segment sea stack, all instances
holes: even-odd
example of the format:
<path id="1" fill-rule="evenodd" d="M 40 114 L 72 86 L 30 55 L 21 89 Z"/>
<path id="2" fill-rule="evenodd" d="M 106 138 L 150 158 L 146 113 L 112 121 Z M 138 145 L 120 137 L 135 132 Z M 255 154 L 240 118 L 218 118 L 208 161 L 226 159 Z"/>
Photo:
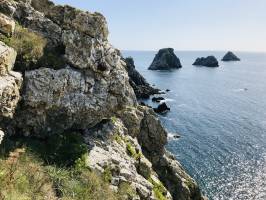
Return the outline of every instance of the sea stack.
<path id="1" fill-rule="evenodd" d="M 213 56 L 209 56 L 205 58 L 204 57 L 200 58 L 197 58 L 195 62 L 194 61 L 193 65 L 198 66 L 214 67 L 219 67 L 219 64 L 217 59 Z"/>
<path id="2" fill-rule="evenodd" d="M 182 66 L 178 57 L 175 55 L 174 50 L 173 48 L 163 48 L 165 49 L 160 49 L 158 53 L 156 55 L 152 63 L 148 69 L 151 70 L 164 70 L 177 69 L 182 67 Z"/>
<path id="3" fill-rule="evenodd" d="M 229 51 L 229 53 L 228 51 L 224 57 L 223 57 L 222 61 L 240 61 L 240 60 L 233 52 Z"/>

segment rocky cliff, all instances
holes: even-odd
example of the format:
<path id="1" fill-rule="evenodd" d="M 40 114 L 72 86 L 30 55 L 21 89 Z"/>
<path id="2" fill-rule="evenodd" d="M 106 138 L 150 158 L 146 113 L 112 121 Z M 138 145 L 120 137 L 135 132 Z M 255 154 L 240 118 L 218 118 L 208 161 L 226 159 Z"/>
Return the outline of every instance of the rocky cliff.
<path id="1" fill-rule="evenodd" d="M 11 41 L 14 30 L 15 21 L 21 26 L 42 36 L 46 41 L 43 54 L 28 63 L 24 66 L 25 62 L 29 61 L 28 57 L 21 56 L 15 61 L 16 55 L 15 51 L 2 42 L 0 44 L 1 57 L 0 62 L 0 129 L 0 141 L 4 131 L 6 136 L 19 135 L 43 139 L 48 138 L 53 135 L 66 133 L 71 130 L 82 136 L 86 142 L 88 150 L 88 166 L 103 173 L 109 172 L 110 183 L 112 190 L 117 191 L 119 185 L 126 182 L 131 186 L 134 192 L 133 197 L 125 197 L 125 199 L 158 199 L 199 200 L 203 198 L 196 182 L 185 172 L 181 166 L 165 148 L 167 141 L 167 133 L 151 109 L 138 105 L 134 92 L 130 84 L 125 62 L 121 58 L 119 52 L 108 43 L 108 30 L 105 18 L 99 13 L 84 12 L 69 6 L 58 6 L 47 0 L 5 0 L 0 2 L 0 30 L 4 34 L 3 41 Z M 56 58 L 49 54 L 49 52 L 56 52 Z M 10 71 L 14 66 L 19 72 Z M 23 76 L 23 88 L 21 86 Z"/>

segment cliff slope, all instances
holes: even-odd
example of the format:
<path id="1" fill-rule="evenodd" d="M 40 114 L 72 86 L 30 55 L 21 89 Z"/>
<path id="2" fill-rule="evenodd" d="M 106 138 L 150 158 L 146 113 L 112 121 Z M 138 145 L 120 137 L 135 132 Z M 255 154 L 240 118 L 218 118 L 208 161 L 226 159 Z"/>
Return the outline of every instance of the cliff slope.
<path id="1" fill-rule="evenodd" d="M 16 29 L 1 30 L 4 35 L 1 39 L 15 48 L 12 36 L 18 38 L 18 27 L 23 27 L 20 32 L 29 35 L 28 30 L 44 38 L 43 42 L 39 49 L 43 51 L 31 60 L 24 52 L 18 52 L 16 63 L 14 50 L 1 42 L 0 47 L 5 49 L 10 53 L 2 54 L 5 58 L 0 60 L 0 65 L 4 75 L 0 75 L 0 127 L 5 133 L 7 137 L 14 135 L 45 140 L 56 135 L 66 134 L 70 132 L 82 136 L 87 146 L 87 160 L 86 165 L 93 169 L 108 175 L 108 181 L 114 191 L 118 191 L 122 183 L 128 183 L 134 192 L 124 197 L 124 199 L 158 199 L 199 200 L 203 198 L 196 182 L 185 172 L 181 166 L 165 148 L 167 141 L 167 133 L 152 110 L 137 104 L 136 97 L 130 84 L 125 62 L 121 58 L 119 53 L 108 41 L 108 30 L 106 20 L 101 14 L 86 12 L 67 6 L 55 5 L 47 0 L 5 0 L 0 2 L 0 11 L 4 17 L 9 20 L 13 27 L 17 21 Z M 19 92 L 23 76 L 23 87 Z M 10 71 L 13 66 L 18 72 Z"/>

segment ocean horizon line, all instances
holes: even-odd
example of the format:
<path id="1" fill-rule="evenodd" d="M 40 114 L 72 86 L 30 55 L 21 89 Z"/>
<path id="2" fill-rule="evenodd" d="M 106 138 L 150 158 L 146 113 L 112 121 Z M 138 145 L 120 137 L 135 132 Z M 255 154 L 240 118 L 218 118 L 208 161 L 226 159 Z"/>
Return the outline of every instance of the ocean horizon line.
<path id="1" fill-rule="evenodd" d="M 178 49 L 177 51 L 174 47 L 174 51 L 177 52 L 227 52 L 229 51 L 241 53 L 259 53 L 266 54 L 266 51 L 261 51 L 245 50 L 229 50 L 231 49 L 227 50 L 182 50 Z M 128 49 L 123 49 L 119 51 L 126 52 L 126 51 L 129 52 L 158 52 L 159 50 L 160 49 L 154 50 L 144 50 Z M 165 48 L 173 48 L 171 47 L 162 47 Z"/>

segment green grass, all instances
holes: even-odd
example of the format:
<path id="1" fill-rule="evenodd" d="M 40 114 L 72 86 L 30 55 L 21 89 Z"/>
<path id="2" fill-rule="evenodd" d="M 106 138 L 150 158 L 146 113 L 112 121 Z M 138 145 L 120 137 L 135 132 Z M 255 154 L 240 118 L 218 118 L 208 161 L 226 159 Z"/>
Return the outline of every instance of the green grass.
<path id="1" fill-rule="evenodd" d="M 167 198 L 165 196 L 167 192 L 165 188 L 161 182 L 159 182 L 159 183 L 155 181 L 150 177 L 149 179 L 148 179 L 151 184 L 153 185 L 153 189 L 155 196 L 157 200 L 167 200 Z"/>
<path id="2" fill-rule="evenodd" d="M 35 65 L 42 56 L 43 56 L 45 47 L 47 42 L 46 41 L 41 35 L 29 30 L 30 29 L 24 28 L 18 24 L 16 24 L 15 32 L 14 33 L 12 37 L 4 37 L 3 34 L 0 38 L 0 40 L 7 44 L 9 46 L 14 48 L 17 52 L 17 57 L 15 67 L 22 71 L 24 71 L 31 68 L 30 67 L 30 66 Z"/>
<path id="3" fill-rule="evenodd" d="M 142 154 L 138 151 L 136 149 L 128 140 L 126 143 L 126 147 L 128 155 L 132 157 L 136 160 L 139 160 L 141 158 Z"/>
<path id="4" fill-rule="evenodd" d="M 63 136 L 53 142 L 60 146 L 57 148 L 53 147 L 52 151 L 56 152 L 52 154 L 45 152 L 48 148 L 45 148 L 47 141 L 39 141 L 28 138 L 13 138 L 5 139 L 4 143 L 0 147 L 1 152 L 0 165 L 0 199 L 15 200 L 28 200 L 32 199 L 41 200 L 49 199 L 76 200 L 120 200 L 125 199 L 123 195 L 129 195 L 133 194 L 132 190 L 129 185 L 120 185 L 118 193 L 112 192 L 109 186 L 112 176 L 111 170 L 108 166 L 102 174 L 87 167 L 88 159 L 87 155 L 77 147 L 78 142 L 82 144 L 78 135 L 74 139 L 72 134 L 71 136 L 72 140 L 65 139 L 67 136 Z M 70 160 L 74 160 L 76 158 L 72 165 L 66 165 L 65 158 L 68 154 Z M 74 143 L 69 144 L 68 140 Z M 55 162 L 55 158 L 60 159 Z M 37 151 L 36 147 L 40 149 Z"/>

